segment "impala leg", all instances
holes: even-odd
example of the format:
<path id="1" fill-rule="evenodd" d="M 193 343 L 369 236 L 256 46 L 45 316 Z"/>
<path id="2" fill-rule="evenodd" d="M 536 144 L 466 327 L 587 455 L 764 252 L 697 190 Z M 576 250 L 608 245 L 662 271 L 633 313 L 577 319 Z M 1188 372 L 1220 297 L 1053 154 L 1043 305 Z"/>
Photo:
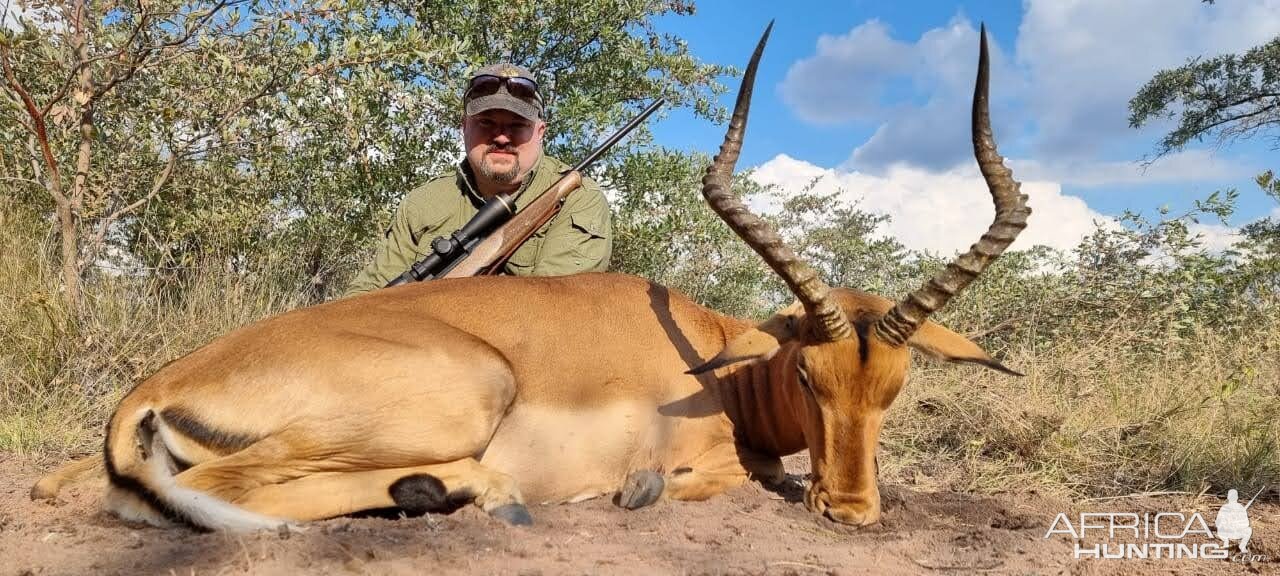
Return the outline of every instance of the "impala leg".
<path id="1" fill-rule="evenodd" d="M 749 478 L 772 484 L 779 482 L 785 477 L 780 458 L 761 455 L 735 443 L 725 442 L 716 446 L 685 465 L 674 468 L 666 477 L 666 497 L 677 500 L 690 501 L 704 500 L 745 483 Z"/>
<path id="2" fill-rule="evenodd" d="M 411 513 L 437 512 L 449 510 L 464 502 L 472 502 L 493 516 L 513 524 L 530 524 L 531 519 L 514 480 L 509 475 L 487 468 L 471 457 L 453 462 L 412 467 L 351 472 L 337 472 L 313 474 L 283 483 L 267 485 L 251 490 L 235 500 L 236 504 L 259 514 L 302 521 L 319 520 L 377 508 L 400 507 Z"/>
<path id="3" fill-rule="evenodd" d="M 650 470 L 638 470 L 630 474 L 619 493 L 619 505 L 631 509 L 650 505 L 661 496 L 674 500 L 691 501 L 704 500 L 744 483 L 749 479 L 757 479 L 769 483 L 778 483 L 785 477 L 780 458 L 760 455 L 732 442 L 723 442 L 684 464 L 677 466 L 664 476 Z"/>
<path id="4" fill-rule="evenodd" d="M 103 456 L 100 452 L 64 465 L 53 472 L 41 478 L 30 492 L 30 499 L 35 500 L 50 500 L 56 497 L 61 488 L 66 485 L 84 480 L 89 477 L 100 477 L 105 475 Z"/>
<path id="5" fill-rule="evenodd" d="M 313 463 L 296 455 L 300 453 L 286 435 L 277 435 L 262 439 L 235 453 L 198 464 L 176 475 L 175 480 L 181 486 L 211 495 L 226 501 L 234 502 L 244 494 L 261 486 L 289 481 L 303 476 L 315 470 Z"/>

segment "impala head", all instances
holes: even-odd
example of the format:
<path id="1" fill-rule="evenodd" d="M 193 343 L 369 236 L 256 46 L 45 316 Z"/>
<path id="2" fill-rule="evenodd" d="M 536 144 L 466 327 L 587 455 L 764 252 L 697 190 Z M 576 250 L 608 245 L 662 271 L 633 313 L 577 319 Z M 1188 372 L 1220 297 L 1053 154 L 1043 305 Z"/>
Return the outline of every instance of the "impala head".
<path id="1" fill-rule="evenodd" d="M 800 415 L 813 466 L 813 480 L 805 500 L 809 509 L 840 522 L 861 525 L 876 522 L 881 514 L 874 459 L 883 416 L 905 382 L 909 365 L 909 346 L 946 360 L 977 363 L 1014 375 L 971 341 L 927 319 L 989 266 L 1025 227 L 1029 210 L 1016 182 L 995 149 L 987 107 L 988 54 L 983 28 L 972 120 L 974 152 L 996 205 L 996 218 L 981 239 L 934 278 L 896 304 L 877 296 L 853 290 L 829 288 L 812 268 L 795 255 L 768 224 L 753 214 L 730 192 L 730 178 L 741 147 L 756 69 L 772 24 L 761 39 L 746 71 L 724 143 L 703 180 L 703 193 L 714 210 L 744 239 L 789 286 L 798 302 L 729 343 L 720 354 L 691 372 L 701 372 L 739 361 L 768 360 L 772 383 L 794 389 L 802 398 Z"/>

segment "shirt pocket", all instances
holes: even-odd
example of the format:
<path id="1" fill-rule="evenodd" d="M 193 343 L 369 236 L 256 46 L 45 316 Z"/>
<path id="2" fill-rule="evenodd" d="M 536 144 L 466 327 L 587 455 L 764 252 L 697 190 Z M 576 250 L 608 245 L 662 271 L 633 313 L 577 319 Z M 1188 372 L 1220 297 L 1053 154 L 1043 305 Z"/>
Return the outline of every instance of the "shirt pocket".
<path id="1" fill-rule="evenodd" d="M 604 239 L 608 236 L 604 229 L 604 223 L 599 221 L 599 219 L 579 214 L 571 214 L 571 225 L 575 228 L 585 233 L 593 239 Z"/>
<path id="2" fill-rule="evenodd" d="M 574 213 L 571 217 L 571 226 L 583 235 L 571 246 L 571 252 L 577 259 L 598 259 L 609 245 L 604 223 L 595 218 Z"/>
<path id="3" fill-rule="evenodd" d="M 412 248 L 416 253 L 419 260 L 434 253 L 432 244 L 435 239 L 449 236 L 463 225 L 451 222 L 448 213 L 430 214 L 429 220 L 417 224 L 412 234 Z"/>
<path id="4" fill-rule="evenodd" d="M 548 223 L 538 230 L 511 255 L 504 269 L 506 273 L 521 276 L 527 276 L 532 274 L 541 254 L 547 232 L 551 223 Z"/>

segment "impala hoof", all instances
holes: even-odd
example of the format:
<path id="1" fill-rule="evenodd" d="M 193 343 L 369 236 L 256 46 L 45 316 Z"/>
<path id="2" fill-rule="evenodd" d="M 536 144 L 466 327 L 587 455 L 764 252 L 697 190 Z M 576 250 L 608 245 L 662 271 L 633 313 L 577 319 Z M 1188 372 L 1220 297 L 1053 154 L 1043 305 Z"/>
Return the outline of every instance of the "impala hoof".
<path id="1" fill-rule="evenodd" d="M 653 504 L 661 495 L 665 486 L 665 482 L 662 476 L 656 472 L 648 470 L 640 470 L 629 475 L 618 497 L 618 505 L 627 509 L 632 510 Z"/>
<path id="2" fill-rule="evenodd" d="M 490 515 L 512 525 L 525 526 L 533 524 L 533 520 L 526 506 L 519 503 L 513 503 L 498 507 L 489 512 Z"/>

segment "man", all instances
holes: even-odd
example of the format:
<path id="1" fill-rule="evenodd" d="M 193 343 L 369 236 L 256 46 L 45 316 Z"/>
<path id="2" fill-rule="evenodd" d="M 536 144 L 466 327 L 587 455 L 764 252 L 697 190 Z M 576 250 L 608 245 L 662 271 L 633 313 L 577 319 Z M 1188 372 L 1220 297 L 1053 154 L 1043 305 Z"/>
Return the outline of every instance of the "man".
<path id="1" fill-rule="evenodd" d="M 355 278 L 347 296 L 380 288 L 431 252 L 430 243 L 434 238 L 451 234 L 471 219 L 486 200 L 501 192 L 514 193 L 517 210 L 522 209 L 554 183 L 569 165 L 543 154 L 542 141 L 546 130 L 542 99 L 532 75 L 526 69 L 509 64 L 495 64 L 479 70 L 470 80 L 464 96 L 463 135 L 466 155 L 454 173 L 432 180 L 408 193 L 400 204 L 372 262 Z M 612 236 L 609 207 L 598 184 L 584 176 L 580 187 L 568 195 L 559 213 L 513 253 L 502 271 L 514 275 L 565 275 L 580 272 L 606 270 L 610 256 Z"/>
<path id="2" fill-rule="evenodd" d="M 1248 553 L 1248 544 L 1251 538 L 1252 531 L 1247 513 L 1247 506 L 1238 503 L 1238 491 L 1231 488 L 1228 493 L 1228 503 L 1223 505 L 1218 512 L 1215 521 L 1216 528 L 1218 532 L 1217 536 L 1222 542 L 1223 549 L 1229 549 L 1229 540 L 1237 540 L 1240 553 Z"/>

